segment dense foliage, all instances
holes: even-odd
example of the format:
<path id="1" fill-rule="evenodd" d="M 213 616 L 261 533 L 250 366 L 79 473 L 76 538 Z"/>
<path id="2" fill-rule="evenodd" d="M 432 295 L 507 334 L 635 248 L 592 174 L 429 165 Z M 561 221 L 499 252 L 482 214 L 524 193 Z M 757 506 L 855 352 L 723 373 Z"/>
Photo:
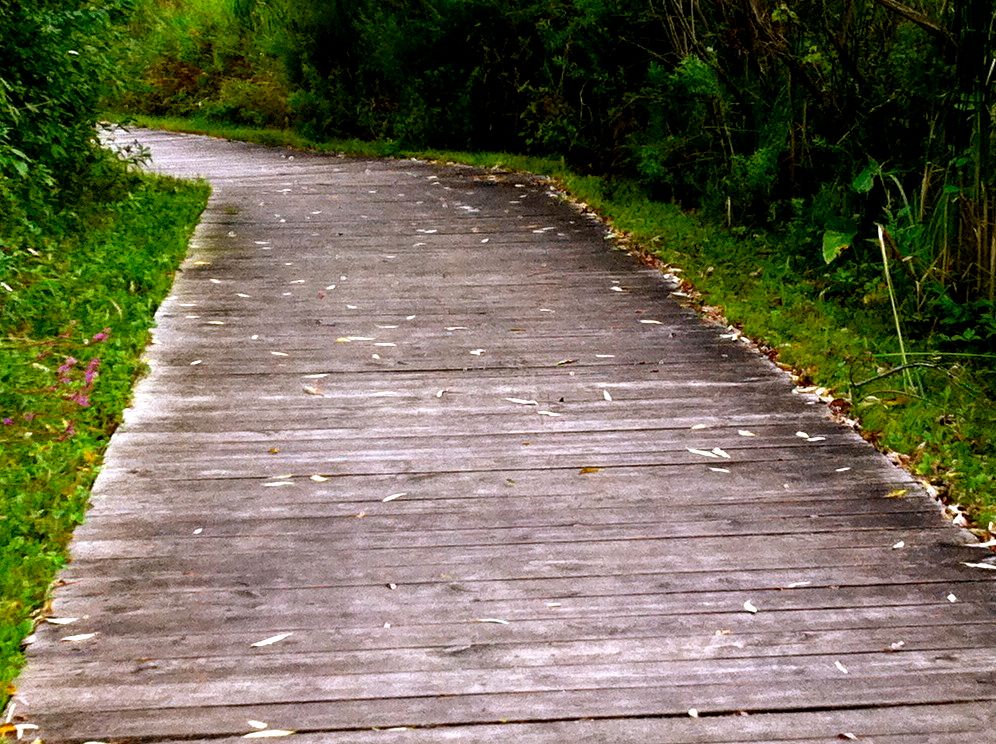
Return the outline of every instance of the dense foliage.
<path id="1" fill-rule="evenodd" d="M 137 40 L 128 58 L 141 84 L 132 87 L 126 104 L 150 113 L 201 115 L 246 124 L 294 125 L 310 136 L 385 138 L 407 145 L 557 154 L 584 170 L 635 177 L 650 195 L 706 209 L 736 225 L 792 227 L 806 257 L 821 263 L 821 242 L 829 259 L 851 246 L 838 270 L 860 285 L 881 275 L 874 222 L 886 224 L 888 247 L 906 270 L 896 279 L 914 296 L 910 311 L 931 328 L 956 335 L 970 328 L 989 344 L 996 338 L 991 303 L 996 297 L 996 164 L 992 145 L 994 28 L 992 0 L 939 3 L 925 0 L 806 0 L 790 3 L 737 0 L 647 3 L 628 0 L 432 0 L 410 3 L 369 0 L 144 0 L 132 36 Z M 937 328 L 951 313 L 937 311 L 949 300 L 963 304 L 957 327 Z"/>

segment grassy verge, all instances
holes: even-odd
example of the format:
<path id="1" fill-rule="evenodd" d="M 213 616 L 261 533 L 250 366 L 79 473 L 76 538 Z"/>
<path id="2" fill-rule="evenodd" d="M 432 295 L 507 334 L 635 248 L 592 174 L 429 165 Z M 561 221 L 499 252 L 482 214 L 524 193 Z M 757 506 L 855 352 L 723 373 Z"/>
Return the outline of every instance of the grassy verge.
<path id="1" fill-rule="evenodd" d="M 0 252 L 3 287 L 0 291 L 0 504 L 0 710 L 22 661 L 20 642 L 31 631 L 34 616 L 44 607 L 47 589 L 65 558 L 65 549 L 74 527 L 82 521 L 103 451 L 130 398 L 133 383 L 142 370 L 141 357 L 156 308 L 170 288 L 174 271 L 185 253 L 190 234 L 206 202 L 208 186 L 133 174 L 116 183 L 114 198 L 90 200 L 93 205 L 66 217 L 64 224 L 47 224 L 45 234 L 30 251 Z"/>
<path id="2" fill-rule="evenodd" d="M 942 497 L 982 532 L 996 521 L 996 419 L 992 400 L 996 386 L 995 358 L 939 355 L 930 338 L 906 339 L 910 356 L 924 365 L 912 371 L 914 388 L 906 388 L 896 371 L 898 348 L 887 294 L 862 291 L 843 293 L 828 280 L 829 271 L 818 257 L 802 257 L 790 238 L 727 229 L 668 204 L 650 201 L 627 184 L 571 172 L 561 161 L 500 153 L 468 153 L 444 151 L 407 151 L 390 142 L 336 141 L 312 142 L 291 131 L 228 126 L 205 120 L 169 119 L 138 116 L 135 124 L 205 134 L 233 139 L 368 157 L 383 156 L 418 157 L 536 173 L 553 178 L 566 192 L 608 220 L 635 251 L 677 268 L 708 314 L 727 319 L 797 374 L 801 382 L 825 388 L 836 400 L 834 409 L 860 421 L 864 436 L 935 486 Z"/>

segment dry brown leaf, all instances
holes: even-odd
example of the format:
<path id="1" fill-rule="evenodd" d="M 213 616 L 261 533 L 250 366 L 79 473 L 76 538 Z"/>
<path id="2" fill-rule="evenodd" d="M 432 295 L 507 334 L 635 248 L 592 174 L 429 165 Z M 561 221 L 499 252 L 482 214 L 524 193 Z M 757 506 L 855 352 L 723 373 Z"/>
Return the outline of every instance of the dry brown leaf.
<path id="1" fill-rule="evenodd" d="M 894 499 L 904 497 L 908 493 L 908 489 L 902 488 L 904 489 L 897 489 L 893 490 L 886 494 L 886 498 Z"/>
<path id="2" fill-rule="evenodd" d="M 601 471 L 602 469 L 601 467 L 593 466 L 584 466 L 586 467 L 581 467 L 579 472 L 583 475 L 596 473 Z"/>

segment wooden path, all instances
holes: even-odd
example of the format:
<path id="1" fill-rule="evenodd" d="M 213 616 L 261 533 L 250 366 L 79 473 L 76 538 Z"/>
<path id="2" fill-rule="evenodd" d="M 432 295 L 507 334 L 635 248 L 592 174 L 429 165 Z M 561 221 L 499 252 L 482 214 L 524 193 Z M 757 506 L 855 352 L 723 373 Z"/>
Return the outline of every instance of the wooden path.
<path id="1" fill-rule="evenodd" d="M 115 436 L 52 611 L 76 623 L 41 626 L 19 685 L 15 720 L 36 724 L 45 742 L 233 742 L 263 726 L 296 732 L 289 741 L 394 744 L 440 742 L 594 743 L 789 742 L 992 742 L 996 659 L 992 573 L 962 564 L 986 559 L 915 484 L 761 357 L 675 302 L 670 281 L 613 249 L 602 229 L 532 180 L 408 161 L 363 161 L 307 155 L 189 136 L 143 133 L 161 170 L 210 176 L 216 191 L 172 295 L 161 307 L 151 365 L 125 425 Z"/>

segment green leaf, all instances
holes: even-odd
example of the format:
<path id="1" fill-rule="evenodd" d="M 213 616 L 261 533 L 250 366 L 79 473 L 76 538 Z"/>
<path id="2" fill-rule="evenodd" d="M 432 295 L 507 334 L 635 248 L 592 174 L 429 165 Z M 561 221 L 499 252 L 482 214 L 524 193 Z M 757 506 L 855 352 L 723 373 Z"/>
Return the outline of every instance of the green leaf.
<path id="1" fill-rule="evenodd" d="M 839 256 L 844 250 L 850 246 L 854 238 L 857 233 L 855 231 L 849 232 L 842 232 L 831 230 L 826 230 L 823 235 L 822 248 L 823 258 L 828 265 Z"/>
<path id="2" fill-rule="evenodd" d="M 852 187 L 859 193 L 867 193 L 873 188 L 875 176 L 881 174 L 881 167 L 876 161 L 871 160 L 867 166 L 856 176 L 852 183 Z"/>

